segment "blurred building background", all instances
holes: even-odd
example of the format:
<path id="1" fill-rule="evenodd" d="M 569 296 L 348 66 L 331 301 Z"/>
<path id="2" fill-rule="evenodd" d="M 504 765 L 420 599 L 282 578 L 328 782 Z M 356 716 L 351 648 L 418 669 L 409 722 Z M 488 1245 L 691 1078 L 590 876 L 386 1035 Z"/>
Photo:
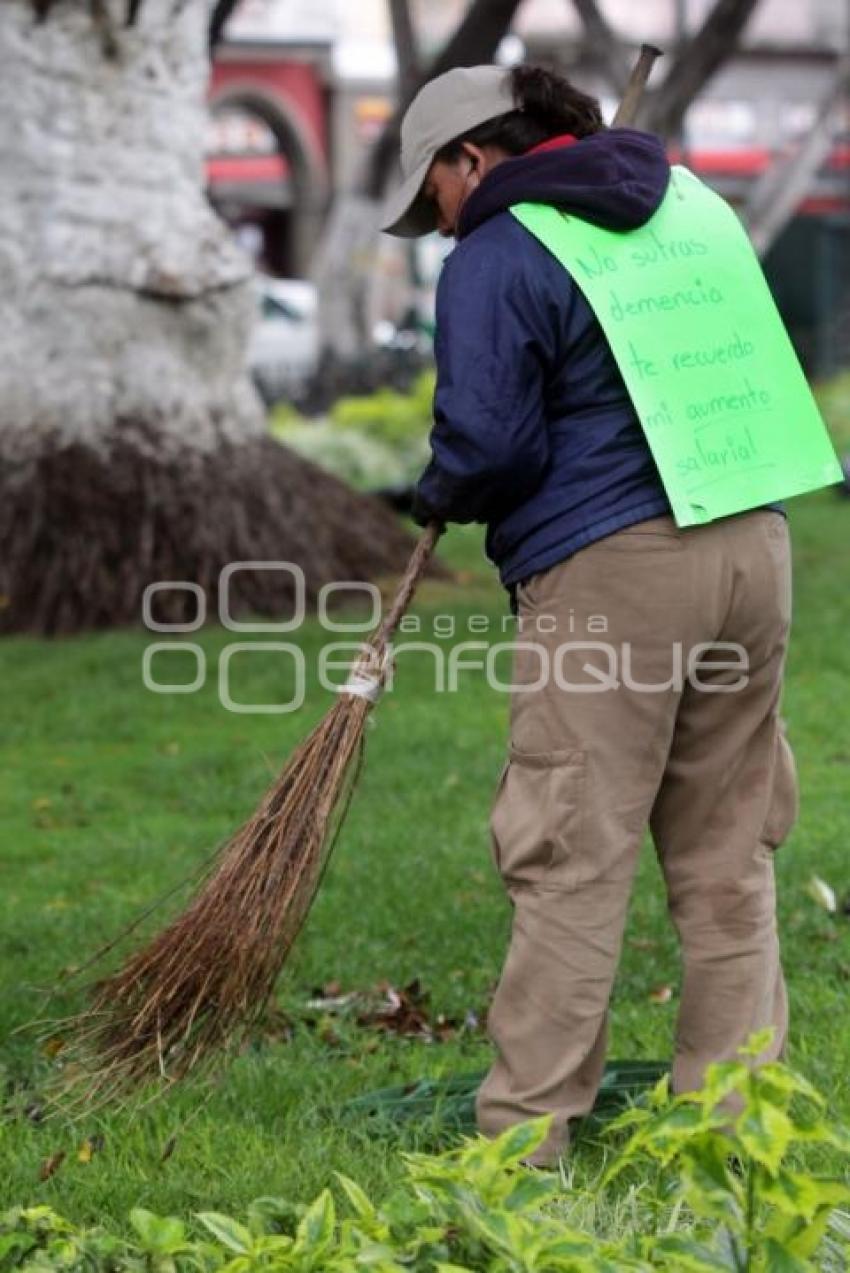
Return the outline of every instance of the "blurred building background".
<path id="1" fill-rule="evenodd" d="M 281 277 L 306 278 L 332 199 L 353 187 L 365 152 L 394 110 L 396 62 L 385 0 L 242 0 L 229 22 L 215 61 L 210 89 L 211 118 L 208 151 L 208 179 L 212 199 L 265 272 Z M 818 130 L 818 105 L 850 45 L 850 6 L 843 0 L 761 0 L 738 49 L 690 108 L 675 153 L 740 209 L 772 163 Z M 794 212 L 765 256 L 765 270 L 807 370 L 820 375 L 847 361 L 850 344 L 850 105 L 847 94 L 829 116 L 827 142 L 794 203 Z M 560 68 L 601 99 L 607 116 L 614 112 L 613 94 L 582 40 L 582 27 L 569 0 L 524 0 L 512 33 L 502 44 L 501 61 L 538 60 Z M 643 39 L 671 50 L 699 26 L 710 0 L 603 0 L 603 15 L 624 41 L 636 48 Z M 411 6 L 423 57 L 432 55 L 460 21 L 465 0 L 412 0 Z M 397 319 L 407 300 L 400 280 L 409 278 L 404 252 L 389 242 L 382 247 L 376 266 L 388 283 L 376 289 L 378 316 Z M 426 276 L 441 254 L 427 244 L 423 255 Z"/>

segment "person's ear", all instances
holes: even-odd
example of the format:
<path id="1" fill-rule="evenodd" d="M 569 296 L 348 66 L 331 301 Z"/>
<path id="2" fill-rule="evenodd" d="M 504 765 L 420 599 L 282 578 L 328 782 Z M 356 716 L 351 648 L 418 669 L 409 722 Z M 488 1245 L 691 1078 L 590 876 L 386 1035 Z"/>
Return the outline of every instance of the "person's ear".
<path id="1" fill-rule="evenodd" d="M 472 170 L 480 176 L 484 172 L 485 155 L 482 149 L 471 142 L 466 141 L 462 143 L 462 150 L 471 162 Z"/>

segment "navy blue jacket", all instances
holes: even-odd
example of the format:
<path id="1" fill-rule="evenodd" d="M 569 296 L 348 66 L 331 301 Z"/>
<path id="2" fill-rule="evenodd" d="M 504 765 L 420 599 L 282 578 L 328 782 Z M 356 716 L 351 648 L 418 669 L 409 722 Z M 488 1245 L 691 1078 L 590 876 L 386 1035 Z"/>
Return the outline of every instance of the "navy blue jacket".
<path id="1" fill-rule="evenodd" d="M 622 528 L 671 510 L 639 421 L 600 325 L 569 273 L 507 209 L 521 200 L 547 202 L 609 228 L 625 230 L 645 224 L 665 196 L 670 171 L 660 140 L 630 129 L 610 129 L 565 147 L 506 160 L 490 171 L 464 205 L 458 229 L 458 243 L 444 265 L 437 290 L 436 385 L 431 461 L 416 489 L 417 519 L 487 523 L 486 550 L 508 587 Z"/>

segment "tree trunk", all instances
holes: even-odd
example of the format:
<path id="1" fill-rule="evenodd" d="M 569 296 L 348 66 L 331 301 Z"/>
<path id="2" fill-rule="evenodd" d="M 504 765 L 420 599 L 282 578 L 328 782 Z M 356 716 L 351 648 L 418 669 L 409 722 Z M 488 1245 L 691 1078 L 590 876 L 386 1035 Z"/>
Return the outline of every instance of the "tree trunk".
<path id="1" fill-rule="evenodd" d="M 508 31 L 523 0 L 473 0 L 464 17 L 452 36 L 408 96 L 401 95 L 399 106 L 381 134 L 370 153 L 363 193 L 374 201 L 381 198 L 398 156 L 401 120 L 412 99 L 425 83 L 454 68 L 492 62 L 503 38 Z"/>
<path id="2" fill-rule="evenodd" d="M 409 543 L 390 517 L 272 442 L 245 367 L 245 346 L 255 307 L 251 267 L 204 197 L 203 168 L 211 0 L 145 0 L 128 27 L 126 0 L 65 0 L 38 22 L 31 0 L 4 0 L 0 7 L 0 155 L 5 185 L 0 210 L 0 319 L 5 345 L 0 376 L 0 630 L 64 631 L 138 620 L 144 585 L 164 579 L 201 582 L 214 606 L 219 572 L 229 561 L 265 558 L 302 561 L 312 590 L 329 579 L 362 577 L 401 565 Z M 236 605 L 269 614 L 286 605 L 291 581 L 278 572 L 245 572 L 238 581 Z M 173 591 L 163 598 L 160 617 L 179 620 L 195 606 L 190 593 Z"/>
<path id="3" fill-rule="evenodd" d="M 596 0 L 571 0 L 583 26 L 585 47 L 591 60 L 605 77 L 619 98 L 624 94 L 631 70 L 628 54 L 624 45 L 600 10 Z"/>
<path id="4" fill-rule="evenodd" d="M 522 0 L 472 0 L 460 25 L 425 73 L 405 89 L 403 73 L 399 87 L 399 106 L 365 158 L 362 173 L 356 188 L 337 197 L 316 257 L 313 276 L 320 290 L 323 344 L 329 362 L 349 363 L 362 354 L 367 339 L 364 316 L 368 309 L 367 297 L 379 230 L 380 202 L 398 157 L 401 119 L 417 91 L 428 81 L 456 66 L 468 66 L 492 61 L 502 39 L 510 27 Z M 397 49 L 400 71 L 408 64 L 405 48 Z M 396 23 L 394 33 L 397 40 L 400 30 Z"/>
<path id="5" fill-rule="evenodd" d="M 685 44 L 677 56 L 660 88 L 646 98 L 646 106 L 639 116 L 639 125 L 668 139 L 680 133 L 687 108 L 734 50 L 759 0 L 716 0 L 700 28 Z"/>
<path id="6" fill-rule="evenodd" d="M 774 161 L 752 188 L 743 218 L 753 245 L 760 257 L 765 257 L 793 216 L 816 174 L 831 152 L 840 131 L 837 108 L 850 85 L 850 53 L 841 58 L 833 75 L 818 103 L 816 117 L 806 136 L 793 148 Z"/>
<path id="7" fill-rule="evenodd" d="M 416 90 L 421 74 L 418 45 L 414 29 L 410 7 L 410 0 L 389 0 L 391 22 L 398 69 L 398 80 L 400 95 L 405 98 L 410 98 Z"/>

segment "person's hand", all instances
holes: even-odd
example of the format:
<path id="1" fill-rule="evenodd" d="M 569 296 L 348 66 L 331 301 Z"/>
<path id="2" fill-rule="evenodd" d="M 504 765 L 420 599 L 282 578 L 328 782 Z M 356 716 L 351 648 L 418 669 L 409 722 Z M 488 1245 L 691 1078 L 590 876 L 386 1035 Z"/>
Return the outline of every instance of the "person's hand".
<path id="1" fill-rule="evenodd" d="M 411 509 L 411 515 L 414 521 L 420 526 L 424 528 L 433 520 L 437 520 L 431 506 L 426 502 L 417 489 L 414 491 Z"/>

